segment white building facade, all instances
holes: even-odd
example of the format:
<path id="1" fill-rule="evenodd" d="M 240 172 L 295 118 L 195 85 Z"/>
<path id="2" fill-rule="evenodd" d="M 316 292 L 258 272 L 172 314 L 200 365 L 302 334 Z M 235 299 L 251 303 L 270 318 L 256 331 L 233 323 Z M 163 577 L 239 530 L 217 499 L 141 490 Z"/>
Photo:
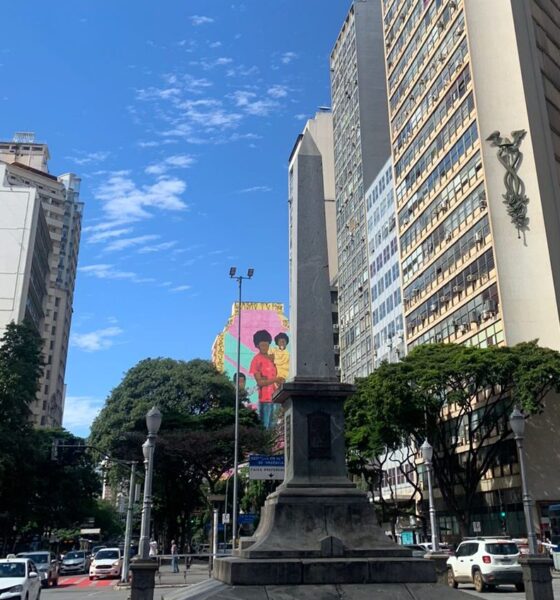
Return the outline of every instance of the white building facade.
<path id="1" fill-rule="evenodd" d="M 65 373 L 68 348 L 81 228 L 83 205 L 79 200 L 80 179 L 72 173 L 56 177 L 48 172 L 49 151 L 47 145 L 35 143 L 31 134 L 25 136 L 16 136 L 12 142 L 0 142 L 0 163 L 7 174 L 3 185 L 0 189 L 0 203 L 3 207 L 13 196 L 13 189 L 23 190 L 18 193 L 38 200 L 40 207 L 38 222 L 43 221 L 46 225 L 50 247 L 48 258 L 48 278 L 41 312 L 32 320 L 44 341 L 43 353 L 46 364 L 41 378 L 37 401 L 31 408 L 33 424 L 38 427 L 61 427 L 64 408 L 65 386 Z M 13 320 L 20 323 L 26 316 L 20 313 Z M 4 212 L 0 220 L 0 228 L 8 217 Z M 5 260 L 10 262 L 15 258 L 7 255 Z"/>
<path id="2" fill-rule="evenodd" d="M 394 362 L 402 358 L 405 352 L 402 292 L 398 246 L 398 232 L 396 224 L 396 209 L 393 184 L 392 161 L 389 159 L 366 193 L 368 242 L 373 344 L 374 352 L 374 368 L 378 367 L 383 361 Z"/>

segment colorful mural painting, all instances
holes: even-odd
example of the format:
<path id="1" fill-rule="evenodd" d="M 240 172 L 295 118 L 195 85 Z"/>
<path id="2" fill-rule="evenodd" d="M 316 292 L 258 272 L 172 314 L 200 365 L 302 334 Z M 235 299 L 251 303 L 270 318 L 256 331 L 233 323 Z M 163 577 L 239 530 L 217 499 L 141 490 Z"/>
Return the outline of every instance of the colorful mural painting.
<path id="1" fill-rule="evenodd" d="M 258 411 L 263 424 L 269 428 L 274 426 L 276 407 L 271 401 L 273 394 L 289 376 L 290 354 L 289 321 L 284 314 L 284 305 L 280 303 L 241 302 L 241 331 L 240 374 L 239 385 L 241 398 L 246 405 Z M 238 303 L 232 305 L 232 313 L 222 333 L 217 336 L 212 348 L 212 360 L 218 369 L 224 372 L 235 382 L 237 366 L 238 320 Z"/>

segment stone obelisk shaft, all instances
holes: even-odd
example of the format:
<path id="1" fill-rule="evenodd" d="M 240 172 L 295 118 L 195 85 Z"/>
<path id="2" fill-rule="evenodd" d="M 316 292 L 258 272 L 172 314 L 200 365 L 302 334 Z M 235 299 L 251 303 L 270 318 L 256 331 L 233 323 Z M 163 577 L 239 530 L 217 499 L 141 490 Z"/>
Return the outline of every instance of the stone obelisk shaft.
<path id="1" fill-rule="evenodd" d="M 291 179 L 296 182 L 290 209 L 291 243 L 290 280 L 290 316 L 292 336 L 291 373 L 294 378 L 335 379 L 332 318 L 325 218 L 322 160 L 320 153 L 309 131 L 305 131 L 300 144 Z"/>

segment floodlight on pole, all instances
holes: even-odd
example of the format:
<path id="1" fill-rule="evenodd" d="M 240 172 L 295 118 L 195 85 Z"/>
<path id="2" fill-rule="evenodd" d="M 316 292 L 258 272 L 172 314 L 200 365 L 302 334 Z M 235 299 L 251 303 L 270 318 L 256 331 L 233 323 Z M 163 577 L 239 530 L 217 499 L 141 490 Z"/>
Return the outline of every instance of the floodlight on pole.
<path id="1" fill-rule="evenodd" d="M 237 537 L 238 497 L 238 465 L 239 443 L 239 412 L 240 390 L 239 384 L 241 371 L 241 320 L 242 298 L 242 283 L 244 279 L 251 279 L 254 274 L 254 268 L 248 268 L 246 276 L 236 275 L 237 270 L 236 267 L 231 267 L 229 273 L 230 278 L 236 279 L 238 283 L 238 303 L 237 308 L 238 328 L 237 351 L 237 360 L 235 380 L 235 412 L 234 435 L 234 462 L 233 485 L 232 514 L 232 547 L 235 548 Z"/>

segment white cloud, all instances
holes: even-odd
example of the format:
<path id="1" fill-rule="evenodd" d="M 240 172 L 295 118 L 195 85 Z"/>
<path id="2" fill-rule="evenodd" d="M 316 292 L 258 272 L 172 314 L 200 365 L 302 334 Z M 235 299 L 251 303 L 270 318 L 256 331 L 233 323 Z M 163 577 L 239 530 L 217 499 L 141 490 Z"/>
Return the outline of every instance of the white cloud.
<path id="1" fill-rule="evenodd" d="M 88 243 L 99 243 L 107 240 L 113 238 L 128 234 L 132 232 L 132 228 L 113 229 L 109 229 L 105 228 L 105 230 L 98 230 L 87 238 Z"/>
<path id="2" fill-rule="evenodd" d="M 94 193 L 95 198 L 103 203 L 103 209 L 112 222 L 121 224 L 151 217 L 153 213 L 148 209 L 177 212 L 187 210 L 187 204 L 180 198 L 186 188 L 186 184 L 183 180 L 172 177 L 161 178 L 155 183 L 151 185 L 137 185 L 126 172 L 118 172 L 110 175 L 107 179 Z"/>
<path id="3" fill-rule="evenodd" d="M 192 21 L 193 26 L 199 26 L 205 24 L 213 23 L 214 19 L 210 17 L 197 15 L 194 15 L 190 17 L 191 23 Z"/>
<path id="4" fill-rule="evenodd" d="M 96 264 L 80 267 L 77 269 L 79 271 L 87 275 L 95 277 L 99 279 L 118 280 L 129 280 L 135 283 L 151 283 L 155 281 L 153 278 L 147 278 L 139 277 L 136 273 L 128 271 L 122 271 L 114 267 L 114 265 L 108 264 Z"/>
<path id="5" fill-rule="evenodd" d="M 281 59 L 280 59 L 283 64 L 287 64 L 291 63 L 294 59 L 298 58 L 298 55 L 294 52 L 284 52 L 286 53 L 282 54 Z"/>
<path id="6" fill-rule="evenodd" d="M 237 106 L 241 108 L 247 113 L 254 116 L 267 116 L 271 111 L 279 106 L 278 102 L 266 98 L 264 99 L 256 99 L 257 95 L 253 92 L 238 90 L 232 94 Z"/>
<path id="7" fill-rule="evenodd" d="M 71 346 L 77 347 L 87 352 L 92 352 L 109 349 L 110 347 L 114 345 L 114 338 L 122 334 L 123 330 L 119 327 L 114 326 L 100 329 L 91 332 L 82 334 L 77 333 L 71 334 L 70 341 Z"/>
<path id="8" fill-rule="evenodd" d="M 113 241 L 105 247 L 105 251 L 111 252 L 112 251 L 118 251 L 126 249 L 132 247 L 136 246 L 140 246 L 146 243 L 159 239 L 162 236 L 154 234 L 145 235 L 129 238 L 125 238 Z"/>
<path id="9" fill-rule="evenodd" d="M 78 165 L 86 165 L 92 163 L 96 163 L 101 162 L 105 160 L 110 156 L 110 152 L 105 151 L 89 152 L 78 151 L 76 156 L 67 156 L 66 158 L 71 161 Z"/>
<path id="10" fill-rule="evenodd" d="M 97 398 L 89 396 L 67 396 L 65 400 L 63 423 L 63 427 L 71 432 L 75 435 L 82 437 L 88 437 L 90 427 L 93 421 L 103 407 L 103 401 Z"/>
<path id="11" fill-rule="evenodd" d="M 172 248 L 177 245 L 178 241 L 170 241 L 166 242 L 163 242 L 159 244 L 146 246 L 143 247 L 138 250 L 138 253 L 155 253 L 167 250 Z"/>
<path id="12" fill-rule="evenodd" d="M 263 192 L 267 193 L 272 191 L 272 188 L 271 188 L 267 186 L 252 186 L 254 187 L 245 188 L 240 190 L 239 189 L 237 193 L 242 194 L 248 193 Z"/>
<path id="13" fill-rule="evenodd" d="M 276 98 L 282 98 L 287 96 L 288 94 L 289 89 L 287 86 L 279 85 L 275 85 L 271 87 L 270 87 L 267 92 L 271 97 Z"/>
<path id="14" fill-rule="evenodd" d="M 212 48 L 218 48 L 222 46 L 222 42 L 218 41 L 214 41 L 216 42 L 209 43 L 209 47 Z"/>
<path id="15" fill-rule="evenodd" d="M 170 289 L 171 292 L 177 292 L 186 291 L 192 288 L 191 287 L 190 285 L 181 285 Z"/>
<path id="16" fill-rule="evenodd" d="M 180 89 L 175 87 L 163 88 L 149 87 L 151 88 L 142 88 L 136 90 L 137 98 L 140 100 L 149 100 L 153 99 L 164 100 L 168 100 L 172 98 L 180 95 Z"/>
<path id="17" fill-rule="evenodd" d="M 200 60 L 193 60 L 189 62 L 189 66 L 200 67 L 207 71 L 214 69 L 217 67 L 230 65 L 233 63 L 233 59 L 228 57 L 218 57 L 220 58 L 210 60 L 205 58 Z"/>
<path id="18" fill-rule="evenodd" d="M 159 176 L 165 174 L 169 169 L 176 168 L 189 168 L 195 163 L 195 159 L 189 155 L 174 155 L 166 158 L 155 164 L 150 165 L 145 169 L 145 173 Z"/>

